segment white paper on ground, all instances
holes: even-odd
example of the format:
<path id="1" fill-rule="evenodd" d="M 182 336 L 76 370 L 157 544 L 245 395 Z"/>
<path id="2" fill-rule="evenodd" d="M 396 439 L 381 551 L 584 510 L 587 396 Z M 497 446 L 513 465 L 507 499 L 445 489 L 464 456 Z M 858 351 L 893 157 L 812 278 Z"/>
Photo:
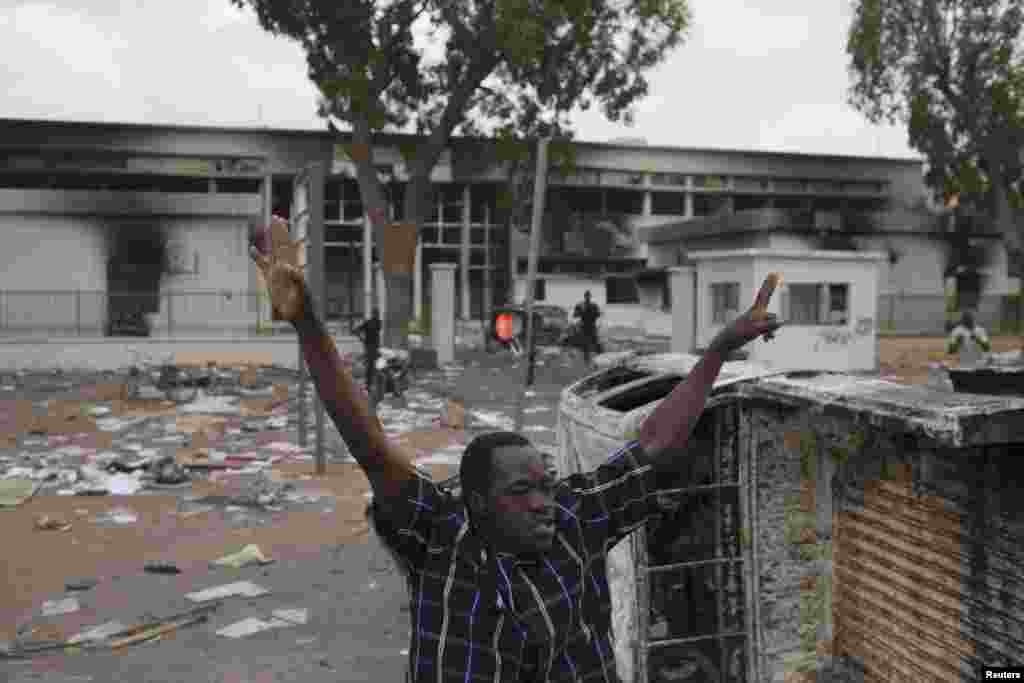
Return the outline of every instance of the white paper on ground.
<path id="1" fill-rule="evenodd" d="M 73 636 L 68 642 L 72 644 L 83 642 L 91 642 L 102 641 L 116 634 L 126 630 L 128 627 L 121 622 L 115 620 L 97 626 Z"/>
<path id="2" fill-rule="evenodd" d="M 247 597 L 256 597 L 268 594 L 268 590 L 254 583 L 247 581 L 237 582 L 209 588 L 204 590 L 192 593 L 186 594 L 186 598 L 194 602 L 203 602 L 211 600 L 239 595 Z"/>
<path id="3" fill-rule="evenodd" d="M 49 601 L 44 602 L 42 606 L 41 611 L 44 616 L 54 616 L 77 612 L 81 608 L 77 598 L 66 598 L 61 600 Z"/>
<path id="4" fill-rule="evenodd" d="M 255 617 L 251 617 L 230 625 L 216 632 L 219 635 L 234 638 L 238 638 L 254 634 L 263 631 L 287 625 L 287 623 L 276 619 L 266 621 Z"/>
<path id="5" fill-rule="evenodd" d="M 279 619 L 292 624 L 305 624 L 308 622 L 309 612 L 308 608 L 295 608 L 291 609 L 279 609 L 272 612 L 273 616 Z"/>
<path id="6" fill-rule="evenodd" d="M 111 495 L 133 495 L 143 488 L 143 483 L 140 476 L 131 474 L 120 474 L 108 477 L 106 484 L 107 489 Z"/>

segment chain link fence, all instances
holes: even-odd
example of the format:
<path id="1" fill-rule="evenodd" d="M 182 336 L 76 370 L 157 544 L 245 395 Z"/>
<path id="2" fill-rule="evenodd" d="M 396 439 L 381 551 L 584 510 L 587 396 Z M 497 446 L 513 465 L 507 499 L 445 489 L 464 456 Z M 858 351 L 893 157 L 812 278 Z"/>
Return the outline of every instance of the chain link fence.
<path id="1" fill-rule="evenodd" d="M 145 336 L 176 337 L 192 335 L 240 335 L 269 336 L 294 334 L 290 324 L 270 320 L 266 291 L 259 290 L 216 290 L 149 293 L 114 292 L 100 290 L 0 290 L 0 335 L 45 334 L 51 336 Z M 348 334 L 354 314 L 336 302 L 327 300 L 328 320 L 336 332 Z"/>

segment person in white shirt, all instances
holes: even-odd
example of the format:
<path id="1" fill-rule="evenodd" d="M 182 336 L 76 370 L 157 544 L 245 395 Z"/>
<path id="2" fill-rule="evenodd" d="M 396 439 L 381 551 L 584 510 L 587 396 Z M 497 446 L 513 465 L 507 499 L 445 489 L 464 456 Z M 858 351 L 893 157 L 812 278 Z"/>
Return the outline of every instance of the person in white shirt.
<path id="1" fill-rule="evenodd" d="M 984 328 L 975 324 L 973 312 L 965 311 L 962 316 L 961 323 L 953 329 L 948 339 L 947 354 L 959 353 L 960 366 L 971 366 L 976 365 L 982 361 L 984 354 L 991 350 L 991 344 Z"/>

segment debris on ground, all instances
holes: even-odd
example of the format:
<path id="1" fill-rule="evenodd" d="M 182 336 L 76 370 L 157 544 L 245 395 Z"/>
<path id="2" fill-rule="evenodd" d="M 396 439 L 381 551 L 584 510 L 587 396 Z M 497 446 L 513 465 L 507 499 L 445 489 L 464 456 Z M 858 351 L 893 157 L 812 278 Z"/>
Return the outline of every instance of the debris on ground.
<path id="1" fill-rule="evenodd" d="M 175 575 L 181 573 L 181 569 L 176 566 L 175 564 L 166 562 L 153 562 L 144 564 L 144 571 L 148 573 L 168 575 Z"/>
<path id="2" fill-rule="evenodd" d="M 36 530 L 47 531 L 67 531 L 72 528 L 72 524 L 61 518 L 55 517 L 51 517 L 47 515 L 38 515 L 35 519 L 34 523 Z"/>
<path id="3" fill-rule="evenodd" d="M 249 617 L 217 631 L 217 635 L 233 638 L 239 638 L 275 628 L 288 625 L 287 622 L 277 619 L 265 620 L 254 617 Z"/>
<path id="4" fill-rule="evenodd" d="M 120 507 L 116 507 L 100 513 L 95 517 L 95 521 L 99 523 L 109 523 L 121 525 L 135 524 L 138 520 L 138 516 L 134 511 L 128 508 Z"/>
<path id="5" fill-rule="evenodd" d="M 80 604 L 77 598 L 71 597 L 58 600 L 44 602 L 41 608 L 41 612 L 43 616 L 57 616 L 77 612 L 80 608 Z"/>
<path id="6" fill-rule="evenodd" d="M 236 596 L 251 597 L 257 597 L 269 594 L 268 590 L 256 584 L 249 581 L 241 581 L 214 587 L 191 593 L 185 595 L 186 598 L 194 602 L 204 602 Z"/>
<path id="7" fill-rule="evenodd" d="M 264 565 L 272 563 L 274 560 L 265 556 L 257 545 L 251 544 L 246 546 L 241 550 L 237 552 L 218 559 L 211 562 L 211 565 L 222 567 L 227 567 L 237 569 L 252 565 Z"/>
<path id="8" fill-rule="evenodd" d="M 83 591 L 90 590 L 99 584 L 99 580 L 92 578 L 77 578 L 65 582 L 65 589 L 69 591 Z"/>

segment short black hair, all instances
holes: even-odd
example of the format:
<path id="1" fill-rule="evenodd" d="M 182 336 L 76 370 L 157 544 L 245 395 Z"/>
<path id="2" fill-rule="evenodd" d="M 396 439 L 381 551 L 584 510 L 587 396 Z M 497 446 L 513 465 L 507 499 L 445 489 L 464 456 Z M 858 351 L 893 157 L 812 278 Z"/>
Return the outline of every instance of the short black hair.
<path id="1" fill-rule="evenodd" d="M 508 446 L 533 446 L 526 437 L 514 432 L 498 431 L 477 435 L 465 448 L 459 467 L 459 475 L 462 500 L 469 501 L 469 492 L 477 492 L 486 499 L 489 495 L 490 488 L 493 480 L 493 456 L 496 449 Z"/>

